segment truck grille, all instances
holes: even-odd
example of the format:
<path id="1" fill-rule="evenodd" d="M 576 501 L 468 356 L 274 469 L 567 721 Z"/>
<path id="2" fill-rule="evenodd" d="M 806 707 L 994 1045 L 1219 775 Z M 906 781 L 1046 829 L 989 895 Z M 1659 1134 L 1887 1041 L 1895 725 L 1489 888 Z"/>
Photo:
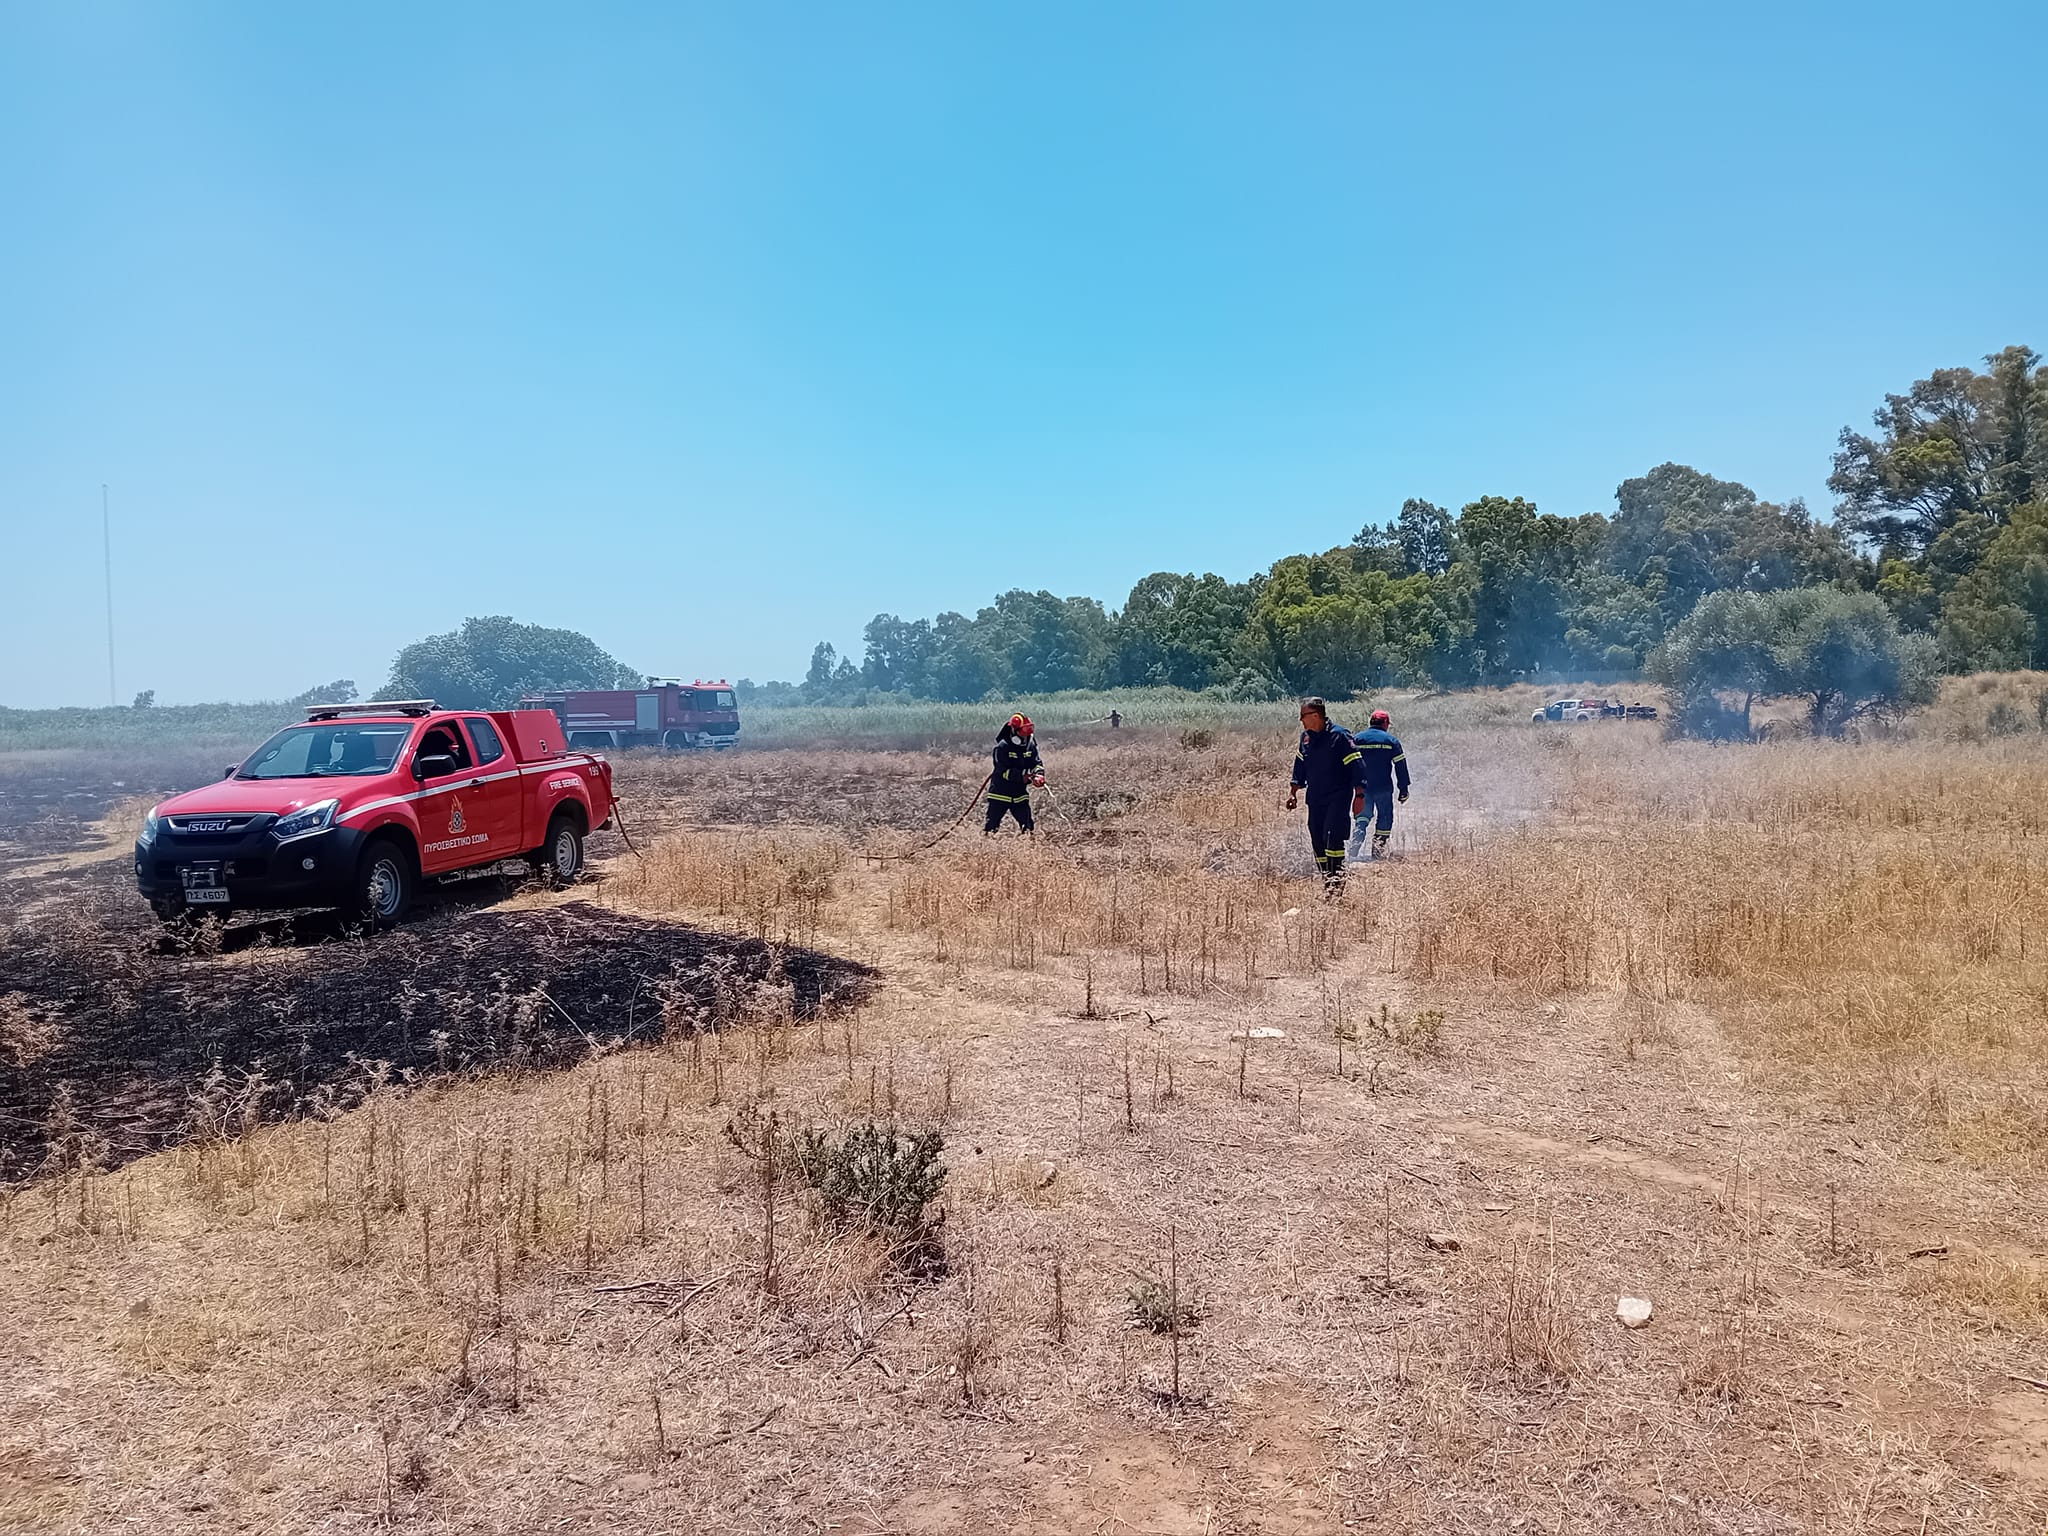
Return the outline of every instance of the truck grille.
<path id="1" fill-rule="evenodd" d="M 164 818 L 170 830 L 179 835 L 209 837 L 238 837 L 246 831 L 257 818 L 251 814 L 235 815 L 183 815 Z"/>

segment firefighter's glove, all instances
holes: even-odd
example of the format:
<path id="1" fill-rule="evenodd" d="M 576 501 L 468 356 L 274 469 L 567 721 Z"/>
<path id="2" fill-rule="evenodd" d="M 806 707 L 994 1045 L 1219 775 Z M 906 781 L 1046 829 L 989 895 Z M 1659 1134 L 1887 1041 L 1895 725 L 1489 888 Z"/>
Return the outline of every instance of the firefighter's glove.
<path id="1" fill-rule="evenodd" d="M 1034 776 L 1032 782 L 1035 787 L 1044 787 L 1046 783 L 1045 777 L 1042 773 Z"/>
<path id="2" fill-rule="evenodd" d="M 1409 792 L 1405 788 L 1399 791 L 1397 798 L 1399 803 L 1405 804 L 1409 797 Z"/>
<path id="3" fill-rule="evenodd" d="M 1363 814 L 1365 806 L 1365 796 L 1362 789 L 1355 789 L 1351 803 L 1351 814 L 1355 817 Z"/>

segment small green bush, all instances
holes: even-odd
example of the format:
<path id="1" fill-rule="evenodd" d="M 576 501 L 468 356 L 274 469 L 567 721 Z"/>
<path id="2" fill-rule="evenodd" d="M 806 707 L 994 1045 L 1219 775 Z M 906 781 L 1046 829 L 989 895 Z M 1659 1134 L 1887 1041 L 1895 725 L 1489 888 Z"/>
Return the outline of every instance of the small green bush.
<path id="1" fill-rule="evenodd" d="M 893 1124 L 883 1127 L 870 1120 L 839 1135 L 808 1127 L 797 1136 L 791 1148 L 795 1164 L 819 1198 L 821 1215 L 828 1226 L 864 1230 L 888 1240 L 900 1263 L 920 1273 L 943 1269 L 942 1212 L 931 1209 L 944 1185 L 948 1169 L 939 1161 L 944 1142 L 938 1130 L 901 1136 Z"/>
<path id="2" fill-rule="evenodd" d="M 1175 1330 L 1175 1310 L 1172 1289 L 1156 1276 L 1142 1275 L 1126 1289 L 1126 1304 L 1133 1323 L 1155 1334 L 1166 1334 Z M 1184 1331 L 1200 1322 L 1199 1310 L 1183 1298 L 1179 1305 L 1179 1328 Z"/>
<path id="3" fill-rule="evenodd" d="M 1384 1002 L 1380 1007 L 1376 1018 L 1368 1014 L 1368 1020 L 1385 1040 L 1418 1055 L 1434 1054 L 1441 1050 L 1446 1016 L 1442 1009 L 1425 1009 L 1410 1017 L 1398 1016 Z"/>

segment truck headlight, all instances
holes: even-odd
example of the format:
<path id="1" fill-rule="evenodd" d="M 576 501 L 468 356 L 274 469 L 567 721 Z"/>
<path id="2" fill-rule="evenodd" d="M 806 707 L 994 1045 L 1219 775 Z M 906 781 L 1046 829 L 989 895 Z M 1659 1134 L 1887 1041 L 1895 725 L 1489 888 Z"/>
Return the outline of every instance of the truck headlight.
<path id="1" fill-rule="evenodd" d="M 302 808 L 281 818 L 271 829 L 273 835 L 280 843 L 326 830 L 332 823 L 339 803 L 336 799 L 329 799 Z"/>
<path id="2" fill-rule="evenodd" d="M 160 819 L 156 810 L 152 809 L 146 816 L 138 840 L 143 847 L 153 846 L 159 829 Z"/>

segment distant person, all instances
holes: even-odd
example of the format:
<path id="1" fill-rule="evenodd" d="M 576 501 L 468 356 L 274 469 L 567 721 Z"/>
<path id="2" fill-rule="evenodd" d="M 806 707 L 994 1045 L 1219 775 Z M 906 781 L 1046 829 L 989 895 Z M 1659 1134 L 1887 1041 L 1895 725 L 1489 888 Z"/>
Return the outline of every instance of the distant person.
<path id="1" fill-rule="evenodd" d="M 1369 728 L 1356 736 L 1355 742 L 1362 755 L 1362 800 L 1349 848 L 1350 857 L 1359 858 L 1370 830 L 1371 844 L 1370 858 L 1376 860 L 1384 856 L 1393 826 L 1395 801 L 1406 802 L 1410 791 L 1410 776 L 1401 742 L 1390 733 L 1390 714 L 1382 708 L 1371 712 Z"/>
<path id="2" fill-rule="evenodd" d="M 1327 702 L 1318 696 L 1302 700 L 1299 711 L 1302 728 L 1285 807 L 1294 810 L 1304 789 L 1308 800 L 1308 822 L 1312 848 L 1329 895 L 1342 889 L 1345 864 L 1345 847 L 1357 794 L 1362 785 L 1362 754 L 1348 733 L 1330 723 Z"/>
<path id="3" fill-rule="evenodd" d="M 1120 729 L 1122 721 L 1122 716 L 1118 710 L 1113 709 L 1109 717 L 1109 722 L 1112 730 Z"/>
<path id="4" fill-rule="evenodd" d="M 1033 738 L 1034 728 L 1028 717 L 1015 713 L 1001 729 L 993 750 L 993 770 L 988 787 L 985 835 L 996 836 L 1006 813 L 1013 814 L 1024 834 L 1033 833 L 1034 823 L 1028 788 L 1045 784 L 1043 764 Z"/>

